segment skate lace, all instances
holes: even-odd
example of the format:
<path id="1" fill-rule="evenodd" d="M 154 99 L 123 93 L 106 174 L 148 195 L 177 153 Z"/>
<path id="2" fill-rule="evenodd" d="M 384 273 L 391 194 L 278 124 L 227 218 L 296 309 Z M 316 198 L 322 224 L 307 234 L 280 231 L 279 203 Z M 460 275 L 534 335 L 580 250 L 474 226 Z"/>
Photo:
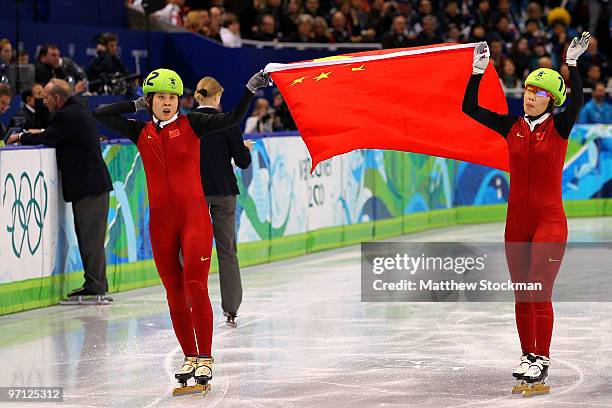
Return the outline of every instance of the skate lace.
<path id="1" fill-rule="evenodd" d="M 536 377 L 539 376 L 543 369 L 543 365 L 538 362 L 534 363 L 532 363 L 529 367 L 526 373 L 527 377 L 528 376 Z"/>
<path id="2" fill-rule="evenodd" d="M 212 368 L 214 361 L 211 357 L 210 359 L 200 359 L 198 362 L 196 369 L 196 374 L 199 376 L 212 376 Z"/>
<path id="3" fill-rule="evenodd" d="M 521 361 L 518 368 L 517 368 L 516 372 L 524 372 L 528 370 L 530 366 L 530 362 L 528 361 Z"/>
<path id="4" fill-rule="evenodd" d="M 196 366 L 196 360 L 188 357 L 186 357 L 183 365 L 180 370 L 180 373 L 187 373 L 193 370 Z"/>
<path id="5" fill-rule="evenodd" d="M 206 376 L 210 377 L 212 373 L 212 371 L 210 367 L 206 365 L 202 365 L 196 369 L 196 374 L 199 376 Z"/>

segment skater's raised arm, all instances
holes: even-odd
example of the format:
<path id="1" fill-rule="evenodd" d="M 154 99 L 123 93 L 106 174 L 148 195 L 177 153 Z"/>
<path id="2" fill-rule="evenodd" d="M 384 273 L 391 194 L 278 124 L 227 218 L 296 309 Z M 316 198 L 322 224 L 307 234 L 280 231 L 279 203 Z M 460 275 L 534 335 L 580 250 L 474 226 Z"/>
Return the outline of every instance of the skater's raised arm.
<path id="1" fill-rule="evenodd" d="M 505 138 L 512 126 L 518 118 L 516 116 L 496 113 L 478 105 L 478 95 L 479 85 L 489 61 L 489 54 L 486 42 L 482 42 L 477 44 L 474 50 L 474 54 L 473 71 L 466 88 L 462 105 L 462 111 L 469 116 L 478 122 L 502 135 Z"/>
<path id="2" fill-rule="evenodd" d="M 189 122 L 198 137 L 203 138 L 207 132 L 212 132 L 225 129 L 234 125 L 240 124 L 247 111 L 256 89 L 271 85 L 271 81 L 268 75 L 261 71 L 256 74 L 248 81 L 245 92 L 239 103 L 230 113 L 209 114 L 194 112 L 187 115 Z"/>
<path id="3" fill-rule="evenodd" d="M 202 138 L 208 133 L 228 128 L 235 125 L 239 125 L 247 111 L 254 94 L 248 90 L 246 90 L 238 105 L 230 112 L 224 113 L 212 114 L 197 112 L 192 112 L 187 115 L 190 124 L 198 137 Z"/>
<path id="4" fill-rule="evenodd" d="M 577 37 L 573 39 L 567 51 L 566 62 L 569 68 L 571 84 L 571 96 L 566 108 L 563 112 L 553 117 L 555 127 L 558 132 L 564 139 L 568 139 L 573 126 L 577 119 L 584 102 L 583 88 L 580 75 L 576 66 L 578 57 L 587 49 L 590 37 L 589 32 L 584 32 L 579 41 Z M 562 82 L 563 80 L 560 76 Z"/>
<path id="5" fill-rule="evenodd" d="M 124 101 L 99 107 L 94 110 L 94 115 L 98 121 L 102 123 L 107 128 L 128 138 L 135 144 L 137 144 L 140 133 L 145 126 L 145 122 L 139 120 L 127 119 L 121 116 L 122 114 L 133 113 L 141 109 L 146 109 L 147 103 L 144 97 L 134 101 Z"/>

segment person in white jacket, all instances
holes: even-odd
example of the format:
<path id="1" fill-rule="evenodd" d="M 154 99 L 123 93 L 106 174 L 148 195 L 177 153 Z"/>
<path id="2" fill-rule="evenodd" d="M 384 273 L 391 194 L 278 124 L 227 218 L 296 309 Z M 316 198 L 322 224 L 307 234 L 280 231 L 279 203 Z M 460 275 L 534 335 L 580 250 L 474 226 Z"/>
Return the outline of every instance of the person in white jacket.
<path id="1" fill-rule="evenodd" d="M 226 13 L 224 17 L 224 21 L 221 29 L 220 30 L 220 35 L 222 42 L 225 47 L 234 48 L 238 48 L 242 47 L 242 40 L 240 34 L 240 25 L 237 16 L 231 13 Z"/>
<path id="2" fill-rule="evenodd" d="M 167 5 L 163 8 L 153 13 L 151 15 L 159 21 L 176 26 L 183 26 L 183 19 L 181 11 L 181 7 L 185 2 L 185 0 L 166 0 Z"/>

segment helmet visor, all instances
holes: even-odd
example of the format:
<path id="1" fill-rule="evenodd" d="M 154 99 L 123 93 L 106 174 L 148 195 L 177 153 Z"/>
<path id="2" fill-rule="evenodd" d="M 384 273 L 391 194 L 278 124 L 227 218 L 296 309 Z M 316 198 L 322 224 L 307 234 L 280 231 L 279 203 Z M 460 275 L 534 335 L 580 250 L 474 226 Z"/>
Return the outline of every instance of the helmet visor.
<path id="1" fill-rule="evenodd" d="M 553 96 L 547 91 L 537 87 L 531 85 L 527 85 L 525 88 L 525 93 L 533 93 L 537 96 L 544 97 L 548 97 L 546 96 L 553 98 Z"/>

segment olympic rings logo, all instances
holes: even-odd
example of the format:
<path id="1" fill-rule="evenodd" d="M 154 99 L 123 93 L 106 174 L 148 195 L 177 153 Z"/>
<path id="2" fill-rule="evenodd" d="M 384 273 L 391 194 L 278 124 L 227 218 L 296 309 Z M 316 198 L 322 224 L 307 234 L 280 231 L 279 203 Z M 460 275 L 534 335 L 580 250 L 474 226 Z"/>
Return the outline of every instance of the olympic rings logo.
<path id="1" fill-rule="evenodd" d="M 20 175 L 19 186 L 13 175 L 10 172 L 5 179 L 4 184 L 4 193 L 2 199 L 2 205 L 4 206 L 6 202 L 10 203 L 10 193 L 9 200 L 7 198 L 7 193 L 13 192 L 13 202 L 11 206 L 11 221 L 6 230 L 11 234 L 12 246 L 15 256 L 20 259 L 23 249 L 24 243 L 27 241 L 29 252 L 33 256 L 41 244 L 43 227 L 48 205 L 48 191 L 43 172 L 40 170 L 36 176 L 33 185 L 28 174 L 24 172 Z M 42 202 L 37 201 L 36 193 L 41 188 L 40 197 Z M 12 190 L 6 187 L 12 185 Z"/>

